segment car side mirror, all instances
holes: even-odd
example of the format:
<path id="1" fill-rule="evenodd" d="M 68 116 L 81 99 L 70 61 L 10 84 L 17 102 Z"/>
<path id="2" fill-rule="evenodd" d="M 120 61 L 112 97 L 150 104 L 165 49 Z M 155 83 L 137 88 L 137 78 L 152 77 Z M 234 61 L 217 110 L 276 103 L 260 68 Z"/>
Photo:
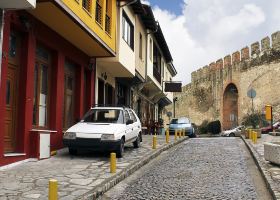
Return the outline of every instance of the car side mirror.
<path id="1" fill-rule="evenodd" d="M 127 119 L 126 125 L 128 125 L 133 123 L 133 120 L 129 119 L 128 121 Z"/>

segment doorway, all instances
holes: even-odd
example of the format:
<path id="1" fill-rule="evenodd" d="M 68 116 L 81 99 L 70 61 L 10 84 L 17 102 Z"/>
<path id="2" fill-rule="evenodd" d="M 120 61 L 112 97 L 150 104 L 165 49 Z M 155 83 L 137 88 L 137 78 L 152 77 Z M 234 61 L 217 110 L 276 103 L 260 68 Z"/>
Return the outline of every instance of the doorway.
<path id="1" fill-rule="evenodd" d="M 103 80 L 102 79 L 98 79 L 98 105 L 103 105 L 104 103 L 104 90 L 105 84 Z"/>
<path id="2" fill-rule="evenodd" d="M 74 114 L 75 108 L 75 97 L 76 77 L 76 72 L 75 74 L 76 67 L 74 64 L 67 61 L 65 62 L 64 73 L 64 114 L 63 127 L 66 129 L 73 125 L 75 122 Z"/>
<path id="3" fill-rule="evenodd" d="M 5 117 L 4 140 L 4 152 L 7 153 L 16 152 L 16 136 L 17 124 L 18 102 L 19 84 L 20 58 L 20 50 L 21 38 L 18 33 L 12 31 L 10 35 L 9 42 L 10 40 L 9 47 L 9 54 L 7 74 L 6 85 L 5 111 Z"/>
<path id="4" fill-rule="evenodd" d="M 237 126 L 238 124 L 238 92 L 237 88 L 234 84 L 230 83 L 226 88 L 224 92 L 223 99 L 223 129 L 225 130 L 233 128 Z"/>

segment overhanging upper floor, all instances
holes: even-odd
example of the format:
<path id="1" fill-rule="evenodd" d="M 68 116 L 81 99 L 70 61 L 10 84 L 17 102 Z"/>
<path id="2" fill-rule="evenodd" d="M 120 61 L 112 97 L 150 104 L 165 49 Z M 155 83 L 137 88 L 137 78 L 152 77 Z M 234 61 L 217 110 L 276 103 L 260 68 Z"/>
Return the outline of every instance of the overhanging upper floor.
<path id="1" fill-rule="evenodd" d="M 85 53 L 90 56 L 95 57 L 106 57 L 115 55 L 116 47 L 116 37 L 115 33 L 116 25 L 115 21 L 116 13 L 116 4 L 115 0 L 105 1 L 111 3 L 110 16 L 104 7 L 107 4 L 103 3 L 97 10 L 97 1 L 75 0 L 41 0 L 37 2 L 36 9 L 29 11 L 31 14 L 48 26 Z M 91 3 L 87 5 L 84 3 L 86 2 Z"/>

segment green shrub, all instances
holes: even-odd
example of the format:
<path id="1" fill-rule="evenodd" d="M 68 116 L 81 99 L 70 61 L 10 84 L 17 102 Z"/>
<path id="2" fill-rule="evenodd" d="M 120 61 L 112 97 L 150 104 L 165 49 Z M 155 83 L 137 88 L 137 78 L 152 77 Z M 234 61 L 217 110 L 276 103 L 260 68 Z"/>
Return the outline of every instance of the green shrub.
<path id="1" fill-rule="evenodd" d="M 261 127 L 263 126 L 267 126 L 268 124 L 268 122 L 266 120 L 264 115 L 259 112 L 255 112 L 257 113 L 249 114 L 248 114 L 244 117 L 243 117 L 242 121 L 242 125 L 246 126 L 246 127 L 250 126 L 249 127 L 255 128 L 254 129 L 261 126 Z"/>
<path id="2" fill-rule="evenodd" d="M 208 131 L 207 130 L 208 121 L 206 120 L 205 119 L 199 127 L 198 125 L 198 130 L 199 134 L 207 134 Z"/>
<path id="3" fill-rule="evenodd" d="M 221 124 L 219 120 L 217 120 L 215 121 L 209 122 L 207 126 L 207 131 L 212 134 L 219 134 L 221 131 Z"/>

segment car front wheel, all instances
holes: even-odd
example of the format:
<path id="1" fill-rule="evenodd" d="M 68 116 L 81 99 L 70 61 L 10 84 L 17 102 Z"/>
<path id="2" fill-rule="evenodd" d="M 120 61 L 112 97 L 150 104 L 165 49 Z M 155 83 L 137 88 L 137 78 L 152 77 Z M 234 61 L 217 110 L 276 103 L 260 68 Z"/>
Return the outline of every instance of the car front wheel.
<path id="1" fill-rule="evenodd" d="M 117 150 L 117 156 L 118 158 L 122 158 L 124 153 L 124 139 L 121 139 L 120 143 Z"/>
<path id="2" fill-rule="evenodd" d="M 141 138 L 140 140 L 140 134 L 139 134 L 136 139 L 133 143 L 134 148 L 139 148 L 140 146 L 140 142 Z"/>
<path id="3" fill-rule="evenodd" d="M 69 154 L 72 155 L 77 155 L 77 149 L 69 148 Z"/>
<path id="4" fill-rule="evenodd" d="M 230 133 L 229 136 L 230 137 L 234 137 L 236 135 L 234 133 Z"/>

